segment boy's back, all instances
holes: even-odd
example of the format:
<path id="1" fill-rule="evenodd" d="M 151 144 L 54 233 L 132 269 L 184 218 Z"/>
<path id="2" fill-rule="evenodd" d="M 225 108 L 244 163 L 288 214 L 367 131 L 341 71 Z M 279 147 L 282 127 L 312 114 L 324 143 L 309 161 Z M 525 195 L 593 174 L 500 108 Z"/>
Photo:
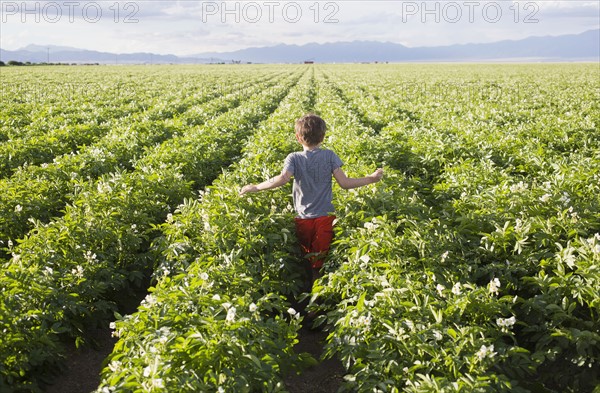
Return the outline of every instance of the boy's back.
<path id="1" fill-rule="evenodd" d="M 333 234 L 333 224 L 334 220 L 332 200 L 332 175 L 342 189 L 356 188 L 379 181 L 383 175 L 383 169 L 378 169 L 370 175 L 360 178 L 348 178 L 341 167 L 343 162 L 333 151 L 319 148 L 325 136 L 326 125 L 322 118 L 314 114 L 307 114 L 295 122 L 296 139 L 303 147 L 303 151 L 289 154 L 285 161 L 282 173 L 257 185 L 251 184 L 245 186 L 240 190 L 240 195 L 251 192 L 271 189 L 285 185 L 293 176 L 294 180 L 293 188 L 294 206 L 298 215 L 295 219 L 297 237 L 303 252 L 310 260 L 312 267 L 312 280 L 319 276 L 319 270 L 322 266 L 324 258 L 329 248 Z"/>
<path id="2" fill-rule="evenodd" d="M 316 148 L 318 149 L 306 150 L 289 154 L 284 163 L 284 170 L 289 172 L 294 176 L 293 191 L 294 206 L 299 218 L 314 218 L 328 215 L 334 211 L 332 200 L 332 172 L 343 165 L 341 160 L 332 150 Z"/>

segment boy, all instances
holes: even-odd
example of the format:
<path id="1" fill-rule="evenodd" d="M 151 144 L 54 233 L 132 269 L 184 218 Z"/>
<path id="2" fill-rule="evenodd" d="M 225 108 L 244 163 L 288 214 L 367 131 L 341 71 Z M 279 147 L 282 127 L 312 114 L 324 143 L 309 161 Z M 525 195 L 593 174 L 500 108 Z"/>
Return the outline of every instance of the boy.
<path id="1" fill-rule="evenodd" d="M 294 176 L 293 195 L 294 207 L 298 215 L 295 219 L 297 236 L 303 253 L 309 256 L 312 269 L 312 281 L 319 277 L 324 258 L 329 249 L 333 234 L 334 208 L 332 204 L 332 174 L 342 189 L 351 189 L 377 182 L 383 177 L 383 171 L 380 167 L 373 173 L 363 178 L 348 178 L 341 168 L 342 162 L 338 156 L 331 150 L 319 148 L 325 136 L 326 126 L 325 121 L 315 114 L 310 113 L 297 120 L 295 124 L 295 133 L 297 141 L 303 146 L 303 151 L 289 154 L 284 162 L 284 167 L 281 174 L 257 185 L 252 184 L 244 186 L 241 190 L 240 195 L 276 188 L 285 184 Z"/>

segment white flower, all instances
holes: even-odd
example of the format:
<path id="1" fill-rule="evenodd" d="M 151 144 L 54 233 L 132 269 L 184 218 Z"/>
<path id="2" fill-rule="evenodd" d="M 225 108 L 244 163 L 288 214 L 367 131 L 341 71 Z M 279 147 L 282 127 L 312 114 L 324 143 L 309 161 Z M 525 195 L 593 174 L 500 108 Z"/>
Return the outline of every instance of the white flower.
<path id="1" fill-rule="evenodd" d="M 295 309 L 290 307 L 287 311 L 291 316 L 297 315 L 295 314 L 297 313 Z"/>
<path id="2" fill-rule="evenodd" d="M 490 293 L 497 295 L 498 295 L 501 284 L 498 278 L 493 278 L 495 279 L 492 279 L 488 285 L 488 286 Z"/>
<path id="3" fill-rule="evenodd" d="M 378 225 L 371 222 L 366 222 L 365 224 L 364 222 L 364 227 L 368 230 L 370 231 L 374 230 L 378 228 Z"/>
<path id="4" fill-rule="evenodd" d="M 528 187 L 529 186 L 522 181 L 519 182 L 519 183 L 511 185 L 510 187 L 510 191 L 514 193 L 520 192 L 526 190 Z"/>
<path id="5" fill-rule="evenodd" d="M 445 290 L 445 286 L 441 285 L 442 284 L 438 284 L 436 285 L 436 289 L 441 297 L 442 295 L 443 297 L 443 290 Z"/>
<path id="6" fill-rule="evenodd" d="M 568 210 L 570 214 L 572 219 L 576 222 L 578 220 L 579 216 L 577 212 L 575 211 L 574 210 L 572 206 Z"/>
<path id="7" fill-rule="evenodd" d="M 150 366 L 146 366 L 148 367 L 145 367 L 143 372 L 143 376 L 147 378 L 148 377 L 150 376 L 151 372 L 152 371 Z"/>
<path id="8" fill-rule="evenodd" d="M 257 305 L 255 303 L 251 303 L 249 306 L 249 311 L 253 313 L 257 311 Z"/>
<path id="9" fill-rule="evenodd" d="M 115 330 L 116 328 L 116 324 L 114 321 L 112 323 L 111 321 L 109 325 L 110 329 Z"/>
<path id="10" fill-rule="evenodd" d="M 496 321 L 497 325 L 500 327 L 503 332 L 508 332 L 508 331 L 516 322 L 516 318 L 513 316 L 509 318 L 498 318 Z"/>
<path id="11" fill-rule="evenodd" d="M 520 230 L 522 227 L 523 221 L 521 219 L 517 218 L 515 224 L 515 230 L 520 231 Z"/>
<path id="12" fill-rule="evenodd" d="M 221 298 L 219 294 L 215 294 L 214 296 L 213 294 L 212 300 L 219 301 L 221 300 Z"/>
<path id="13" fill-rule="evenodd" d="M 362 255 L 359 259 L 366 264 L 370 262 L 370 257 L 367 255 Z"/>
<path id="14" fill-rule="evenodd" d="M 84 277 L 84 270 L 82 266 L 80 265 L 76 266 L 78 267 L 72 269 L 71 274 L 72 274 L 76 277 L 81 279 L 82 278 Z"/>
<path id="15" fill-rule="evenodd" d="M 228 310 L 226 318 L 227 323 L 228 322 L 232 322 L 235 320 L 236 312 L 236 308 L 234 307 L 230 307 Z"/>
<path id="16" fill-rule="evenodd" d="M 158 388 L 160 389 L 164 388 L 164 384 L 162 379 L 158 378 L 154 379 L 152 379 L 152 387 Z"/>
<path id="17" fill-rule="evenodd" d="M 113 361 L 109 364 L 108 368 L 114 373 L 118 372 L 120 369 L 122 365 L 123 364 L 119 361 Z"/>
<path id="18" fill-rule="evenodd" d="M 442 335 L 439 331 L 435 330 L 433 332 L 434 339 L 437 341 L 439 341 L 443 339 Z"/>
<path id="19" fill-rule="evenodd" d="M 491 346 L 487 347 L 484 345 L 482 345 L 478 352 L 477 351 L 476 355 L 480 361 L 488 357 L 493 358 L 496 354 L 497 353 L 493 351 L 494 349 L 494 345 L 489 345 Z"/>
<path id="20" fill-rule="evenodd" d="M 545 194 L 539 199 L 543 202 L 547 202 L 551 197 L 551 195 L 549 194 Z"/>
<path id="21" fill-rule="evenodd" d="M 563 259 L 569 268 L 574 268 L 576 264 L 576 258 L 572 253 L 568 252 L 567 252 Z M 568 251 L 570 251 L 570 249 L 565 249 Z"/>
<path id="22" fill-rule="evenodd" d="M 156 305 L 156 297 L 152 294 L 148 294 L 142 302 L 144 304 L 148 306 L 153 306 L 155 303 Z"/>
<path id="23" fill-rule="evenodd" d="M 93 254 L 92 251 L 88 250 L 84 255 L 85 258 L 88 263 L 92 263 L 97 262 L 97 256 L 94 252 Z"/>
<path id="24" fill-rule="evenodd" d="M 362 315 L 364 316 L 360 316 L 357 320 L 357 324 L 360 325 L 367 327 L 369 327 L 371 323 L 371 316 L 369 315 Z"/>
<path id="25" fill-rule="evenodd" d="M 441 261 L 443 264 L 447 258 L 449 254 L 449 251 L 445 251 L 441 256 Z"/>
<path id="26" fill-rule="evenodd" d="M 162 267 L 161 265 L 161 271 L 163 276 L 169 276 L 171 272 L 169 268 L 168 267 L 163 265 Z"/>
<path id="27" fill-rule="evenodd" d="M 159 343 L 164 345 L 165 344 L 166 344 L 169 339 L 169 337 L 167 336 L 161 336 L 158 341 Z"/>
<path id="28" fill-rule="evenodd" d="M 17 213 L 22 211 L 22 206 L 19 204 L 17 204 L 14 209 L 14 213 L 15 212 Z"/>
<path id="29" fill-rule="evenodd" d="M 462 293 L 461 290 L 461 285 L 458 281 L 457 283 L 455 283 L 452 289 L 452 293 L 456 295 L 460 295 Z"/>
<path id="30" fill-rule="evenodd" d="M 370 323 L 371 325 L 372 318 L 370 314 L 358 316 L 358 312 L 357 310 L 353 310 L 351 314 L 351 317 L 349 321 L 350 325 L 356 327 L 366 330 L 370 329 Z"/>
<path id="31" fill-rule="evenodd" d="M 206 272 L 202 272 L 204 273 L 201 273 L 199 277 L 200 277 L 201 280 L 206 281 L 210 278 L 209 277 L 207 273 Z"/>
<path id="32" fill-rule="evenodd" d="M 227 302 L 223 303 L 222 304 L 223 308 L 226 310 L 227 310 L 231 307 L 231 303 Z"/>
<path id="33" fill-rule="evenodd" d="M 168 336 L 171 332 L 169 327 L 165 326 L 162 326 L 157 332 L 162 336 Z"/>
<path id="34" fill-rule="evenodd" d="M 103 193 L 108 193 L 112 192 L 112 187 L 107 182 L 101 181 L 99 183 L 98 181 L 97 187 L 98 193 L 102 194 Z"/>

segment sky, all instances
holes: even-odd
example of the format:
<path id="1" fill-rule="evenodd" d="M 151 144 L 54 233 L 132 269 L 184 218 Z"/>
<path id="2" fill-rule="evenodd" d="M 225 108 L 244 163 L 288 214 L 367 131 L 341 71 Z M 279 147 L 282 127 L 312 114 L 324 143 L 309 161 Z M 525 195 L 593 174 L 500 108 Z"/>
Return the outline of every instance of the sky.
<path id="1" fill-rule="evenodd" d="M 191 1 L 124 1 L 116 0 L 77 1 L 73 0 L 55 1 L 14 1 L 0 0 L 0 48 L 7 50 L 16 50 L 31 44 L 65 46 L 116 53 L 148 52 L 184 56 L 208 52 L 224 52 L 251 47 L 361 40 L 394 42 L 411 47 L 491 42 L 509 39 L 520 39 L 530 36 L 573 34 L 600 27 L 600 0 L 531 1 L 523 0 L 458 0 L 314 1 Z"/>

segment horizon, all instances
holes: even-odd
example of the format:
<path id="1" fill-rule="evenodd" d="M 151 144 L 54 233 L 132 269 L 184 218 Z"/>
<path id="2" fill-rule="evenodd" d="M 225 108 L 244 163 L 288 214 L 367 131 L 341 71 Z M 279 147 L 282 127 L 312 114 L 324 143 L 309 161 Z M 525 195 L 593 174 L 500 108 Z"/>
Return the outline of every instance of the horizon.
<path id="1" fill-rule="evenodd" d="M 80 2 L 34 1 L 27 2 L 3 1 L 0 9 L 3 34 L 0 38 L 0 47 L 5 50 L 18 50 L 29 45 L 50 46 L 66 46 L 79 49 L 119 54 L 148 53 L 189 57 L 204 53 L 225 53 L 243 49 L 270 47 L 280 45 L 302 45 L 362 41 L 400 44 L 409 48 L 491 43 L 508 40 L 516 41 L 527 38 L 576 34 L 600 28 L 600 3 L 584 0 L 518 2 L 502 0 L 488 1 L 393 1 L 379 0 L 366 3 L 349 0 L 339 1 L 301 1 L 220 1 L 113 1 L 84 1 Z"/>
<path id="2" fill-rule="evenodd" d="M 531 36 L 520 39 L 505 39 L 497 41 L 484 43 L 478 42 L 470 42 L 459 44 L 455 44 L 435 46 L 417 46 L 413 47 L 398 43 L 389 41 L 354 40 L 352 41 L 329 41 L 320 43 L 316 42 L 310 42 L 303 44 L 289 44 L 281 43 L 269 46 L 258 47 L 249 47 L 238 50 L 272 48 L 280 46 L 293 46 L 302 47 L 310 45 L 328 45 L 350 43 L 373 43 L 401 45 L 409 49 L 426 48 L 432 48 L 468 45 L 490 44 L 502 42 L 514 42 L 532 38 L 548 38 L 559 37 L 569 35 L 578 35 L 594 31 L 600 31 L 600 29 L 591 29 L 582 31 L 578 33 L 559 35 L 554 35 L 550 34 L 542 36 Z M 226 54 L 236 51 L 211 52 L 199 53 L 185 56 L 177 55 L 173 53 L 168 53 L 162 54 L 150 52 L 123 52 L 119 53 L 111 52 L 97 51 L 93 49 L 73 47 L 63 45 L 47 44 L 30 43 L 13 51 L 24 51 L 31 47 L 37 47 L 43 50 L 50 49 L 57 49 L 65 51 L 71 50 L 84 51 L 91 51 L 121 55 L 149 54 L 153 55 L 170 56 L 175 56 L 181 58 L 193 58 L 207 54 Z M 7 50 L 0 45 L 0 49 L 7 51 Z"/>

